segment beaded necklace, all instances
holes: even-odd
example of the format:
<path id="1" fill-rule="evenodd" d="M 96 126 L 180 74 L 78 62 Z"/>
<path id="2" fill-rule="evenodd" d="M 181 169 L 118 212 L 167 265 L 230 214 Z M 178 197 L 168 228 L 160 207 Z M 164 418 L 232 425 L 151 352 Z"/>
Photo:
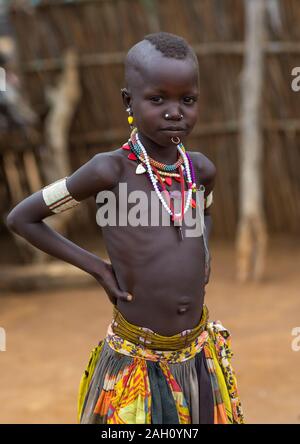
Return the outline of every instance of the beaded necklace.
<path id="1" fill-rule="evenodd" d="M 192 207 L 195 207 L 195 202 L 192 198 L 192 193 L 196 191 L 195 173 L 190 156 L 186 152 L 184 147 L 181 141 L 177 146 L 179 157 L 175 164 L 171 165 L 167 165 L 160 162 L 157 162 L 149 157 L 145 148 L 140 140 L 136 129 L 134 129 L 128 142 L 129 146 L 133 152 L 129 154 L 134 154 L 135 158 L 127 156 L 133 160 L 137 160 L 138 157 L 145 165 L 145 171 L 152 184 L 157 195 L 166 211 L 170 214 L 172 221 L 179 220 L 182 222 L 184 215 L 192 202 Z M 160 175 L 162 173 L 173 174 L 170 172 L 179 169 L 179 173 L 181 185 L 181 213 L 175 213 L 169 194 Z M 184 198 L 184 173 L 188 187 L 188 193 L 186 202 Z M 182 228 L 178 224 L 180 239 L 183 240 Z M 161 169 L 159 173 L 154 163 L 158 164 Z"/>
<path id="2" fill-rule="evenodd" d="M 157 161 L 148 156 L 148 157 L 150 164 L 161 170 L 165 172 L 175 172 L 179 166 L 183 164 L 183 158 L 179 157 L 179 158 L 176 162 L 176 163 L 169 165 Z M 137 130 L 135 127 L 131 134 L 130 139 L 132 143 L 132 148 L 135 154 L 139 159 L 145 163 L 145 158 L 142 147 L 141 148 L 141 143 L 139 140 Z M 181 143 L 182 147 L 184 146 Z"/>
<path id="3" fill-rule="evenodd" d="M 180 175 L 179 173 L 166 171 L 159 169 L 158 165 L 162 165 L 158 162 L 157 162 L 149 156 L 148 155 L 151 166 L 157 168 L 158 173 L 162 176 L 163 176 L 167 177 L 162 179 L 167 182 L 168 186 L 172 184 L 172 178 L 180 182 Z M 136 170 L 136 174 L 140 174 L 147 171 L 143 165 L 141 165 L 146 163 L 144 157 L 138 155 L 137 157 L 142 163 L 143 164 L 139 164 Z M 179 158 L 181 164 L 183 163 L 183 159 Z"/>
<path id="4" fill-rule="evenodd" d="M 128 143 L 123 145 L 122 148 L 125 150 L 131 150 L 130 155 L 129 153 L 128 158 L 131 160 L 140 160 L 141 163 L 138 164 L 136 170 L 136 174 L 142 174 L 147 172 L 145 160 L 143 156 L 137 156 L 134 151 L 135 149 L 130 140 L 129 139 Z M 173 177 L 176 181 L 180 182 L 181 181 L 180 176 L 181 178 L 180 173 L 171 172 L 167 172 L 159 169 L 154 166 L 156 165 L 151 162 L 151 159 L 149 155 L 148 157 L 153 170 L 154 168 L 158 172 L 161 177 L 162 181 L 166 182 L 167 186 L 171 186 L 172 185 L 172 181 Z M 179 165 L 183 172 L 185 170 L 184 169 L 183 165 Z M 156 174 L 155 173 L 155 177 L 158 181 L 158 178 Z M 183 164 L 183 160 L 180 158 L 182 162 Z M 178 169 L 179 171 L 179 166 Z"/>

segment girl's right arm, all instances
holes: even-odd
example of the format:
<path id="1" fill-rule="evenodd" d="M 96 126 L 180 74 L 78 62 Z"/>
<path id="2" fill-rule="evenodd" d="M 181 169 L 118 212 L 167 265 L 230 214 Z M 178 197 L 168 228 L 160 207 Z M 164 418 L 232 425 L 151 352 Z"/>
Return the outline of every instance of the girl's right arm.
<path id="1" fill-rule="evenodd" d="M 33 245 L 46 253 L 71 264 L 85 271 L 94 277 L 103 287 L 106 291 L 112 303 L 115 304 L 118 298 L 125 300 L 132 300 L 126 291 L 122 291 L 118 286 L 114 271 L 111 265 L 95 255 L 83 249 L 61 235 L 46 224 L 43 219 L 54 214 L 45 201 L 42 189 L 22 201 L 11 210 L 7 217 L 7 225 L 10 230 L 16 233 L 24 238 Z M 95 195 L 100 191 L 110 189 L 118 183 L 121 171 L 121 165 L 117 158 L 110 153 L 99 153 L 67 178 L 65 183 L 70 196 L 78 202 Z"/>

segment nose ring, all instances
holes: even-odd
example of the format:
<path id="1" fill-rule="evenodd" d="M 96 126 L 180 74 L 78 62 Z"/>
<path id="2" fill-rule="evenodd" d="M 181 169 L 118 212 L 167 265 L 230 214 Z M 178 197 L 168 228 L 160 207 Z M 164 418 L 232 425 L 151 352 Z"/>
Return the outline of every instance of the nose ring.
<path id="1" fill-rule="evenodd" d="M 167 119 L 171 118 L 170 117 L 170 114 L 167 113 L 163 116 Z M 180 120 L 184 119 L 183 118 L 183 116 L 181 113 L 180 115 Z"/>

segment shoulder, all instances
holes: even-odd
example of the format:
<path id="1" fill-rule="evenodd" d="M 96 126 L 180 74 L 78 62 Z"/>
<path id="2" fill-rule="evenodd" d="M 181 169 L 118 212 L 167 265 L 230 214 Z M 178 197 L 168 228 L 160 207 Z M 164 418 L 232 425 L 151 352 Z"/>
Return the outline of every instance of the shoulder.
<path id="1" fill-rule="evenodd" d="M 120 150 L 118 149 L 113 151 L 97 153 L 77 170 L 70 175 L 67 179 L 68 190 L 76 200 L 82 200 L 97 193 L 102 190 L 108 190 L 114 188 L 119 182 L 123 169 L 123 162 L 121 161 Z"/>
<path id="2" fill-rule="evenodd" d="M 119 148 L 114 150 L 106 152 L 101 152 L 96 154 L 91 158 L 89 162 L 91 171 L 102 181 L 106 178 L 108 183 L 111 187 L 115 186 L 118 182 L 122 174 L 123 170 L 123 161 L 122 150 L 123 149 Z"/>
<path id="3" fill-rule="evenodd" d="M 97 170 L 98 169 L 103 169 L 103 167 L 109 167 L 116 171 L 121 170 L 122 164 L 122 157 L 121 153 L 122 149 L 119 148 L 114 150 L 105 152 L 100 152 L 94 155 L 90 160 L 91 165 Z"/>
<path id="4" fill-rule="evenodd" d="M 198 179 L 198 183 L 202 184 L 206 187 L 207 191 L 212 189 L 215 181 L 216 173 L 217 173 L 215 164 L 207 157 L 203 153 L 195 151 L 189 151 L 188 154 L 190 155 L 195 171 L 196 176 Z"/>

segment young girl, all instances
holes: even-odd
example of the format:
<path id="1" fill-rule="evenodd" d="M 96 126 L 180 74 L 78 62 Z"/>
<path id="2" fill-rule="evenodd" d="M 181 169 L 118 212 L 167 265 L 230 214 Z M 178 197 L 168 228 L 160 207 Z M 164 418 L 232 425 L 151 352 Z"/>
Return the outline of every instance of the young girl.
<path id="1" fill-rule="evenodd" d="M 199 80 L 197 59 L 191 47 L 180 37 L 163 32 L 149 35 L 130 49 L 125 62 L 126 86 L 121 92 L 132 131 L 129 140 L 119 149 L 98 154 L 67 178 L 60 179 L 22 201 L 8 215 L 7 223 L 10 228 L 40 249 L 88 272 L 101 284 L 113 305 L 113 318 L 107 330 L 107 335 L 93 350 L 80 384 L 78 404 L 78 418 L 80 423 L 119 423 L 170 424 L 243 423 L 243 415 L 237 390 L 236 379 L 231 364 L 230 333 L 218 322 L 208 322 L 208 310 L 204 303 L 205 285 L 208 281 L 210 260 L 207 246 L 211 223 L 209 212 L 215 175 L 215 166 L 201 152 L 185 151 L 186 139 L 196 123 L 198 111 Z M 111 263 L 106 262 L 69 241 L 48 227 L 42 220 L 48 216 L 71 208 L 93 195 L 98 206 L 97 221 L 100 225 Z"/>

